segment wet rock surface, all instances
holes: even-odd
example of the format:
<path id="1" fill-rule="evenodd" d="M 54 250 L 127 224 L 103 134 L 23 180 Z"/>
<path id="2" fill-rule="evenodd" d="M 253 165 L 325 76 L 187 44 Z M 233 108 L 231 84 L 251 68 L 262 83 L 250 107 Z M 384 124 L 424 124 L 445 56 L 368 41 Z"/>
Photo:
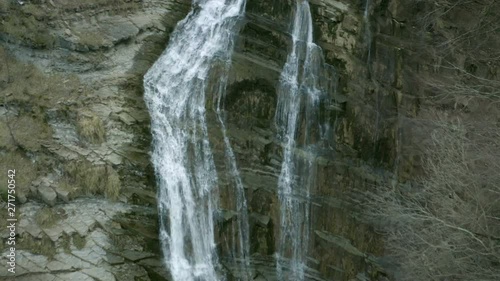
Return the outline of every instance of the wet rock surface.
<path id="1" fill-rule="evenodd" d="M 178 0 L 117 1 L 114 5 L 101 1 L 80 3 L 54 0 L 34 2 L 24 6 L 0 6 L 0 61 L 0 159 L 2 171 L 14 166 L 18 173 L 18 243 L 16 280 L 170 280 L 162 259 L 158 237 L 154 172 L 149 160 L 150 143 L 149 116 L 142 97 L 142 76 L 164 49 L 174 25 L 190 11 L 190 1 Z M 362 217 L 362 203 L 351 196 L 353 190 L 364 191 L 377 185 L 398 182 L 410 182 L 419 171 L 419 152 L 401 152 L 412 139 L 401 137 L 403 129 L 396 116 L 416 117 L 425 105 L 425 95 L 415 73 L 438 76 L 445 72 L 431 56 L 420 56 L 413 44 L 418 39 L 411 24 L 417 7 L 405 0 L 374 1 L 368 9 L 368 27 L 364 18 L 366 1 L 311 0 L 315 41 L 323 49 L 326 65 L 323 70 L 330 89 L 328 100 L 321 113 L 328 124 L 329 138 L 319 143 L 314 155 L 305 151 L 295 152 L 305 158 L 313 157 L 317 174 L 310 199 L 312 208 L 307 277 L 311 280 L 387 280 L 379 259 L 384 253 L 382 240 Z M 282 160 L 283 144 L 278 139 L 274 121 L 279 77 L 290 47 L 291 40 L 289 30 L 295 1 L 270 1 L 248 0 L 246 15 L 236 43 L 225 105 L 226 125 L 246 191 L 251 230 L 251 261 L 255 280 L 276 280 L 274 255 L 279 231 L 279 207 L 276 190 Z M 222 134 L 214 113 L 212 96 L 207 98 L 207 107 L 210 141 L 219 174 L 221 207 L 224 211 L 216 230 L 222 270 L 236 281 L 239 267 L 233 263 L 227 241 L 236 237 L 231 227 L 239 219 L 234 204 L 234 192 L 227 175 Z M 498 78 L 497 66 L 481 62 L 475 67 Z M 1 266 L 0 279 L 13 277 Z M 438 26 L 433 32 L 438 35 L 445 29 Z M 3 239 L 9 237 L 4 228 L 0 233 Z M 457 61 L 467 61 L 458 54 Z M 371 38 L 367 40 L 367 27 Z"/>

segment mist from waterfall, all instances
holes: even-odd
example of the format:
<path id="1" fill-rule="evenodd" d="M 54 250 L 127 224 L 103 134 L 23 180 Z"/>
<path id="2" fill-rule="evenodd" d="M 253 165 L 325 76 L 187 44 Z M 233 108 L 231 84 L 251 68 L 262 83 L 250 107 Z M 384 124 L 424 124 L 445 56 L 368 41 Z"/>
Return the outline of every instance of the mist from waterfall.
<path id="1" fill-rule="evenodd" d="M 321 137 L 321 128 L 319 119 L 320 103 L 324 93 L 322 79 L 324 61 L 321 48 L 313 43 L 313 31 L 312 18 L 308 1 L 298 0 L 293 23 L 292 35 L 293 45 L 281 74 L 276 117 L 279 139 L 284 143 L 283 161 L 278 182 L 278 195 L 280 206 L 280 233 L 278 249 L 276 254 L 278 279 L 302 281 L 306 278 L 308 244 L 310 233 L 310 189 L 314 184 L 315 173 L 314 160 L 314 145 Z"/>
<path id="2" fill-rule="evenodd" d="M 227 77 L 228 67 L 217 68 L 213 66 L 219 65 L 228 66 L 232 55 L 234 33 L 244 11 L 245 0 L 199 0 L 187 17 L 178 24 L 172 35 L 169 45 L 144 78 L 145 100 L 151 116 L 151 128 L 153 136 L 153 152 L 152 159 L 158 183 L 158 205 L 160 221 L 160 238 L 165 261 L 174 281 L 212 281 L 221 280 L 216 271 L 218 262 L 215 250 L 214 229 L 214 215 L 218 207 L 218 180 L 208 137 L 205 109 L 205 99 L 210 90 L 217 89 L 219 97 L 225 89 L 225 82 L 213 81 L 212 76 Z M 230 160 L 234 160 L 234 155 L 225 136 L 226 151 Z M 242 245 L 240 251 L 244 252 L 247 243 L 248 237 L 241 237 Z M 237 202 L 240 208 L 247 208 L 243 197 Z"/>

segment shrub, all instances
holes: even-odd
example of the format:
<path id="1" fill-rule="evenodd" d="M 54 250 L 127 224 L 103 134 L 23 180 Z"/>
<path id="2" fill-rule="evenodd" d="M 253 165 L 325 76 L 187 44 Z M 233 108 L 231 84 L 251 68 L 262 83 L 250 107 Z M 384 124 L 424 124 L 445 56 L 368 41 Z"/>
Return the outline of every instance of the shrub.
<path id="1" fill-rule="evenodd" d="M 465 280 L 500 280 L 500 176 L 498 172 L 500 154 L 497 148 L 500 144 L 500 139 L 488 136 L 499 134 L 499 130 L 492 134 L 491 129 L 483 130 L 464 124 L 460 119 L 450 120 L 442 117 L 433 123 L 434 127 L 430 135 L 431 145 L 427 147 L 424 164 L 426 175 L 415 186 L 403 188 L 378 188 L 378 193 L 370 193 L 366 206 L 374 221 L 379 222 L 380 229 L 385 233 L 387 248 L 399 267 L 396 271 L 397 280 Z"/>

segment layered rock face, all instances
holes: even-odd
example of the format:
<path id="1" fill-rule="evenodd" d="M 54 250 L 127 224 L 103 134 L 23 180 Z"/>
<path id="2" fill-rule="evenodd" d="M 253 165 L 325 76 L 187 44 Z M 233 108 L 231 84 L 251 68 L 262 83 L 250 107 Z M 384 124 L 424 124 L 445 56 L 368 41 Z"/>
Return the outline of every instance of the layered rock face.
<path id="1" fill-rule="evenodd" d="M 0 131 L 1 182 L 6 182 L 6 170 L 14 168 L 17 172 L 17 260 L 15 280 L 169 280 L 169 275 L 162 260 L 158 236 L 155 181 L 149 158 L 150 142 L 149 118 L 142 96 L 142 76 L 164 49 L 174 25 L 192 9 L 188 0 L 86 1 L 33 1 L 22 6 L 14 1 L 0 1 L 0 52 Z M 404 120 L 422 116 L 429 106 L 424 100 L 432 94 L 422 81 L 427 77 L 446 77 L 450 72 L 439 56 L 422 50 L 416 43 L 431 42 L 437 37 L 452 37 L 468 28 L 456 17 L 442 18 L 422 35 L 418 16 L 429 7 L 409 0 L 310 0 L 316 42 L 323 50 L 326 64 L 322 69 L 330 91 L 319 115 L 330 130 L 314 156 L 298 150 L 296 154 L 314 158 L 316 174 L 310 197 L 311 211 L 310 236 L 306 275 L 311 280 L 385 280 L 387 274 L 382 262 L 384 246 L 381 238 L 364 218 L 362 205 L 353 194 L 372 189 L 376 186 L 411 182 L 420 173 L 419 152 L 413 150 L 415 142 L 425 139 Z M 274 118 L 280 74 L 291 46 L 290 30 L 295 4 L 293 0 L 272 1 L 248 0 L 244 22 L 236 42 L 225 103 L 226 125 L 246 191 L 250 224 L 251 260 L 255 280 L 275 280 L 275 254 L 280 230 L 277 183 L 283 158 L 283 144 L 278 140 Z M 231 241 L 237 238 L 233 227 L 238 219 L 233 190 L 226 172 L 222 134 L 209 96 L 207 104 L 209 134 L 220 181 L 220 204 L 225 213 L 215 226 L 220 260 L 229 281 L 237 269 L 231 258 Z M 451 60 L 460 68 L 474 69 L 476 75 L 499 80 L 498 64 L 470 60 L 458 49 Z M 466 106 L 463 101 L 443 101 L 440 107 Z M 15 279 L 2 265 L 0 277 Z M 7 214 L 2 205 L 1 219 L 5 222 Z M 5 240 L 9 234 L 4 228 L 1 235 Z M 2 198 L 7 199 L 6 191 L 1 189 Z M 0 262 L 7 263 L 5 251 Z"/>
<path id="2" fill-rule="evenodd" d="M 149 117 L 142 98 L 142 76 L 163 50 L 173 26 L 190 11 L 190 1 L 32 1 L 22 6 L 15 1 L 2 1 L 1 49 L 2 57 L 0 80 L 2 95 L 1 120 L 1 149 L 2 169 L 17 169 L 17 256 L 15 277 L 2 265 L 1 280 L 164 280 L 169 277 L 161 257 L 158 242 L 156 202 L 156 190 L 148 153 L 150 149 Z M 6 190 L 2 190 L 2 198 L 7 199 Z M 4 221 L 8 213 L 1 211 L 1 215 Z M 2 228 L 2 238 L 9 234 Z M 6 174 L 2 173 L 2 181 L 6 181 Z M 7 256 L 2 253 L 2 264 Z"/>

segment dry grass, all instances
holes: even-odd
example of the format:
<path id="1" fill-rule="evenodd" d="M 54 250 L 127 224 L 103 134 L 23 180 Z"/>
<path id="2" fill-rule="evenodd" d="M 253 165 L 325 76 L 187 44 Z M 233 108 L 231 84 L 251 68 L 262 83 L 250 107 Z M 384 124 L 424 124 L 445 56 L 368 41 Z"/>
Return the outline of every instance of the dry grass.
<path id="1" fill-rule="evenodd" d="M 16 169 L 16 193 L 23 192 L 21 193 L 27 194 L 30 185 L 32 181 L 36 178 L 39 173 L 38 168 L 31 160 L 22 154 L 18 152 L 12 151 L 8 153 L 0 154 L 0 182 L 2 183 L 0 186 L 0 192 L 5 193 L 7 188 L 6 184 L 2 184 L 7 182 L 7 170 L 12 169 Z"/>
<path id="2" fill-rule="evenodd" d="M 99 144 L 105 141 L 105 129 L 104 125 L 102 121 L 98 116 L 93 113 L 81 113 L 78 118 L 77 129 L 79 134 L 81 138 L 91 143 L 95 144 Z"/>
<path id="3" fill-rule="evenodd" d="M 66 178 L 61 182 L 65 183 L 67 187 L 69 187 L 74 194 L 101 194 L 111 199 L 117 199 L 121 190 L 121 182 L 118 174 L 110 165 L 95 165 L 85 160 L 81 160 L 68 163 L 65 168 L 66 174 Z"/>
<path id="4" fill-rule="evenodd" d="M 60 108 L 74 104 L 78 96 L 78 90 L 82 88 L 79 78 L 75 75 L 46 75 L 33 65 L 22 63 L 15 59 L 15 56 L 0 47 L 0 60 L 2 60 L 2 64 L 0 64 L 0 99 L 7 103 L 12 104 L 28 103 L 36 105 L 43 108 Z"/>
<path id="5" fill-rule="evenodd" d="M 83 45 L 87 46 L 92 50 L 96 50 L 100 48 L 105 42 L 105 38 L 103 37 L 101 33 L 83 32 L 81 33 L 76 34 L 79 38 L 78 42 Z"/>
<path id="6" fill-rule="evenodd" d="M 107 179 L 106 183 L 105 192 L 106 197 L 111 198 L 118 198 L 121 188 L 121 184 L 120 179 L 118 174 L 115 170 L 110 167 L 108 167 L 107 175 Z"/>
<path id="7" fill-rule="evenodd" d="M 38 255 L 43 255 L 51 259 L 53 258 L 56 253 L 56 248 L 54 242 L 46 235 L 42 233 L 42 238 L 35 238 L 26 232 L 25 232 L 20 239 L 16 243 L 17 249 L 25 250 Z"/>
<path id="8" fill-rule="evenodd" d="M 20 146 L 24 149 L 28 151 L 35 151 L 39 150 L 42 143 L 47 140 L 51 139 L 52 135 L 52 131 L 50 126 L 45 122 L 38 118 L 34 118 L 30 116 L 24 115 L 10 121 L 10 126 L 15 143 Z"/>
<path id="9" fill-rule="evenodd" d="M 7 13 L 9 11 L 11 2 L 10 0 L 0 0 L 0 13 Z"/>
<path id="10" fill-rule="evenodd" d="M 58 247 L 63 249 L 64 251 L 64 253 L 69 254 L 71 253 L 70 244 L 71 246 L 71 238 L 67 233 L 63 232 L 61 239 L 60 238 Z"/>
<path id="11" fill-rule="evenodd" d="M 0 148 L 5 148 L 8 150 L 12 149 L 14 146 L 14 141 L 11 136 L 10 131 L 7 125 L 7 122 L 4 117 L 1 121 L 0 119 Z"/>
<path id="12" fill-rule="evenodd" d="M 19 7 L 19 5 L 11 5 L 5 7 L 6 11 L 2 18 L 3 23 L 0 27 L 0 32 L 6 34 L 15 41 L 19 41 L 37 48 L 52 48 L 55 42 L 55 38 L 49 31 L 46 18 L 47 18 L 48 13 L 33 5 L 27 5 L 23 7 Z"/>
<path id="13" fill-rule="evenodd" d="M 65 11 L 71 11 L 80 10 L 78 11 L 89 9 L 94 9 L 100 7 L 105 7 L 112 6 L 114 11 L 122 10 L 126 11 L 138 9 L 141 5 L 137 1 L 117 0 L 64 0 L 60 1 L 59 0 L 61 9 Z"/>
<path id="14" fill-rule="evenodd" d="M 68 177 L 64 177 L 59 181 L 58 186 L 58 187 L 68 192 L 68 198 L 69 200 L 73 199 L 79 195 L 80 193 L 80 187 L 71 183 L 69 178 Z"/>
<path id="15" fill-rule="evenodd" d="M 35 218 L 35 220 L 40 227 L 43 228 L 49 228 L 55 225 L 61 218 L 61 217 L 57 212 L 57 211 L 50 207 L 44 207 L 36 213 Z"/>

